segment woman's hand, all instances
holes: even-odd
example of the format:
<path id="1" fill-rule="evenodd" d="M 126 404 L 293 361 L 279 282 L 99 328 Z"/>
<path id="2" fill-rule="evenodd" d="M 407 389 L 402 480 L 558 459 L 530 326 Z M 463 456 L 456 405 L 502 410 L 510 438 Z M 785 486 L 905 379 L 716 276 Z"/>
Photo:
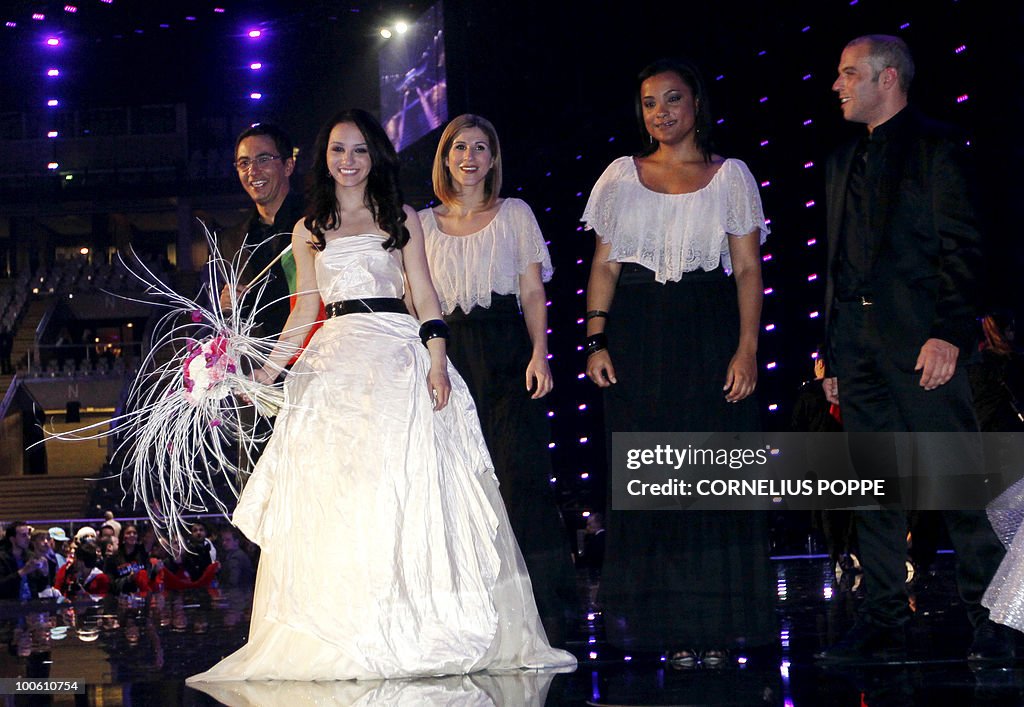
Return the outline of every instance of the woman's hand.
<path id="1" fill-rule="evenodd" d="M 756 355 L 739 349 L 731 360 L 727 370 L 726 380 L 723 389 L 727 401 L 734 403 L 744 399 L 755 391 L 757 380 L 757 372 Z"/>
<path id="2" fill-rule="evenodd" d="M 451 386 L 447 371 L 446 363 L 436 364 L 431 364 L 427 379 L 428 385 L 433 401 L 433 408 L 435 412 L 444 408 L 448 402 L 451 390 Z"/>
<path id="3" fill-rule="evenodd" d="M 257 369 L 253 372 L 251 377 L 253 381 L 265 385 L 273 385 L 277 378 L 277 374 L 264 367 L 264 368 Z"/>
<path id="4" fill-rule="evenodd" d="M 534 390 L 531 399 L 540 399 L 550 392 L 553 388 L 553 380 L 547 358 L 545 353 L 535 353 L 531 359 L 527 367 L 525 377 L 526 387 L 527 391 Z"/>
<path id="5" fill-rule="evenodd" d="M 617 383 L 614 367 L 612 363 L 607 349 L 603 349 L 591 354 L 588 358 L 586 371 L 589 378 L 600 387 L 605 388 Z"/>
<path id="6" fill-rule="evenodd" d="M 253 371 L 250 375 L 250 379 L 255 382 L 262 385 L 271 385 L 275 382 L 277 377 L 273 372 L 269 371 L 265 368 L 261 368 Z M 236 395 L 241 401 L 247 405 L 253 405 L 252 399 L 246 394 L 236 390 Z"/>

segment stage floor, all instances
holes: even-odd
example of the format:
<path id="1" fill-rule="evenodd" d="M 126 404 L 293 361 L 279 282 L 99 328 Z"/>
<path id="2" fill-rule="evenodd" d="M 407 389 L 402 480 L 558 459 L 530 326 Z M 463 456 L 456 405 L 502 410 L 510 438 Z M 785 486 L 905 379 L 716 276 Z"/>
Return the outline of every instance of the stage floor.
<path id="1" fill-rule="evenodd" d="M 964 659 L 971 636 L 953 584 L 953 555 L 939 554 L 932 573 L 917 582 L 908 661 L 898 665 L 871 665 L 825 669 L 814 665 L 812 654 L 840 636 L 852 620 L 855 597 L 848 577 L 836 582 L 824 557 L 799 557 L 774 560 L 778 581 L 779 644 L 771 651 L 731 656 L 726 666 L 673 669 L 655 654 L 626 656 L 604 644 L 599 606 L 588 605 L 589 583 L 580 577 L 581 608 L 568 648 L 581 660 L 578 670 L 570 674 L 473 675 L 446 678 L 365 683 L 251 683 L 218 688 L 215 695 L 185 687 L 184 678 L 207 668 L 244 642 L 248 626 L 250 593 L 165 595 L 59 607 L 52 604 L 0 602 L 0 677 L 28 676 L 56 680 L 78 679 L 85 685 L 84 694 L 35 696 L 0 694 L 0 705 L 287 705 L 558 705 L 850 705 L 1024 705 L 1024 661 L 1011 667 L 972 670 Z"/>

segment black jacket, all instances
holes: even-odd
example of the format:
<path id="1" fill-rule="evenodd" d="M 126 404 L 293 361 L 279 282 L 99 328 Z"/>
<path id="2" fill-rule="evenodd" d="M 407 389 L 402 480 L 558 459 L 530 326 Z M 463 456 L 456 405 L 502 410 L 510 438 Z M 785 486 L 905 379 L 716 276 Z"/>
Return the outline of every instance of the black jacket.
<path id="1" fill-rule="evenodd" d="M 882 157 L 880 178 L 869 185 L 867 206 L 870 228 L 880 236 L 869 274 L 868 288 L 874 297 L 873 313 L 890 359 L 900 370 L 912 371 L 922 345 L 930 338 L 939 338 L 959 347 L 961 360 L 975 351 L 978 280 L 981 263 L 981 240 L 963 158 L 963 142 L 954 140 L 951 128 L 926 118 L 910 106 L 888 121 L 887 140 Z M 856 140 L 834 153 L 826 165 L 828 257 L 828 281 L 826 289 L 826 335 L 831 342 L 832 307 L 849 174 L 856 147 Z"/>

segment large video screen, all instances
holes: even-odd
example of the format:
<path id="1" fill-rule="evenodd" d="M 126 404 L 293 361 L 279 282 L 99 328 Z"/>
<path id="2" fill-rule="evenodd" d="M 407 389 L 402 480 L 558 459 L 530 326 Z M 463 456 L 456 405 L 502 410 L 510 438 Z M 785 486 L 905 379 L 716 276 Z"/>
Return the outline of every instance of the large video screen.
<path id="1" fill-rule="evenodd" d="M 443 18 L 443 2 L 438 1 L 402 34 L 396 33 L 388 39 L 380 54 L 380 78 L 381 114 L 386 130 L 396 149 L 400 151 L 447 121 L 448 117 Z"/>

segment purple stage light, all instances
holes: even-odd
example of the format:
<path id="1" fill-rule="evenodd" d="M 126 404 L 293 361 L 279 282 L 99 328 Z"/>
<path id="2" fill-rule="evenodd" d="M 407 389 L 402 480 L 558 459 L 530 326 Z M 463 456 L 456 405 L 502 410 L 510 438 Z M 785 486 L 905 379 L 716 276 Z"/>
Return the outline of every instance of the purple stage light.
<path id="1" fill-rule="evenodd" d="M 60 45 L 60 39 L 55 37 L 49 37 L 46 41 L 46 45 L 54 47 Z"/>
<path id="2" fill-rule="evenodd" d="M 252 70 L 258 70 L 262 69 L 263 66 L 261 62 L 254 62 L 250 64 L 249 68 Z"/>
<path id="3" fill-rule="evenodd" d="M 259 29 L 248 30 L 248 37 L 253 39 L 258 38 L 262 35 L 262 33 Z"/>
<path id="4" fill-rule="evenodd" d="M 56 107 L 59 105 L 59 101 L 56 99 L 49 99 L 47 102 L 47 106 L 50 107 Z"/>
<path id="5" fill-rule="evenodd" d="M 51 68 L 47 70 L 47 76 L 50 77 L 55 77 L 59 76 L 60 72 L 57 68 Z"/>
<path id="6" fill-rule="evenodd" d="M 40 21 L 45 20 L 45 15 L 41 13 L 35 13 L 32 15 L 32 19 L 36 21 Z"/>
<path id="7" fill-rule="evenodd" d="M 262 99 L 263 95 L 262 93 L 258 92 L 253 92 L 248 96 L 253 100 L 258 100 Z"/>

